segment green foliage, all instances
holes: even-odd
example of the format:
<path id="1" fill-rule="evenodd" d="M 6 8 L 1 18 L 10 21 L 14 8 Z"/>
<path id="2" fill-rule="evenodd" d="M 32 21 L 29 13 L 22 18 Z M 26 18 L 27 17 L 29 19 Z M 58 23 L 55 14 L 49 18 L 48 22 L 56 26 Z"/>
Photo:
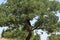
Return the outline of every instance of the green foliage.
<path id="1" fill-rule="evenodd" d="M 50 40 L 60 40 L 60 35 L 58 34 L 59 35 L 54 34 L 50 36 L 49 39 Z"/>
<path id="2" fill-rule="evenodd" d="M 24 22 L 25 20 L 29 20 L 29 21 L 34 19 L 32 18 L 36 18 L 34 17 L 38 16 L 38 18 L 36 22 L 37 23 L 33 23 L 35 24 L 34 27 L 36 27 L 37 30 L 37 26 L 38 27 L 42 28 L 47 30 L 53 28 L 54 26 L 58 21 L 58 16 L 56 16 L 58 10 L 59 12 L 60 8 L 60 3 L 59 2 L 54 0 L 53 1 L 45 0 L 47 1 L 41 0 L 6 0 L 8 1 L 4 4 L 1 4 L 0 7 L 1 11 L 0 9 L 1 12 L 0 13 L 1 17 L 0 15 L 1 19 L 0 17 L 0 22 L 1 20 L 0 25 L 4 26 L 2 25 L 7 26 L 8 26 L 12 24 L 16 25 L 20 24 L 18 25 L 22 24 L 26 24 Z M 42 27 L 40 27 L 40 26 L 41 26 Z"/>
<path id="3" fill-rule="evenodd" d="M 55 15 L 57 14 L 57 11 L 60 11 L 60 2 L 53 0 L 53 1 L 49 1 L 49 0 L 7 0 L 7 2 L 5 4 L 1 4 L 0 7 L 1 10 L 0 10 L 0 26 L 8 26 L 8 27 L 12 27 L 12 29 L 7 32 L 4 33 L 8 33 L 8 35 L 11 35 L 12 38 L 12 35 L 14 35 L 13 37 L 17 36 L 18 34 L 20 35 L 19 33 L 19 30 L 18 31 L 17 30 L 13 32 L 12 31 L 15 28 L 17 29 L 18 27 L 20 27 L 20 25 L 23 25 L 21 27 L 23 26 L 24 27 L 24 30 L 27 30 L 29 32 L 32 30 L 32 31 L 36 29 L 43 29 L 44 30 L 44 29 L 50 33 L 52 32 L 55 31 L 56 28 L 59 28 L 57 27 L 58 26 L 60 25 L 60 23 L 58 22 L 59 19 L 58 16 Z M 33 20 L 34 18 L 38 16 L 38 18 L 36 19 L 37 21 L 34 23 L 34 26 L 31 25 L 30 21 Z M 4 34 L 4 35 L 7 35 L 7 34 Z M 10 33 L 10 31 L 12 32 Z M 16 32 L 18 32 L 17 34 Z M 13 33 L 16 33 L 16 34 Z M 23 35 L 23 34 L 20 34 Z M 22 32 L 21 32 L 22 33 Z M 8 36 L 9 37 L 9 36 Z"/>
<path id="4" fill-rule="evenodd" d="M 33 40 L 40 40 L 40 36 L 38 34 L 36 35 L 35 35 Z"/>
<path id="5" fill-rule="evenodd" d="M 13 31 L 5 30 L 7 31 L 3 31 L 2 36 L 2 37 L 7 38 L 16 39 L 25 40 L 26 36 L 27 38 L 28 32 L 27 31 L 15 30 L 11 30 Z"/>

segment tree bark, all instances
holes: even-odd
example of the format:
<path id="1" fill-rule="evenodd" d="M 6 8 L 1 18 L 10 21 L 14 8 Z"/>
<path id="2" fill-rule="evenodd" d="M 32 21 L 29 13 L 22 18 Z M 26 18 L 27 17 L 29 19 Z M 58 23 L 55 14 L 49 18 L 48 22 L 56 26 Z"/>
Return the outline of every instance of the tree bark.
<path id="1" fill-rule="evenodd" d="M 30 40 L 30 39 L 32 35 L 32 31 L 30 30 L 32 30 L 31 25 L 28 19 L 27 21 L 26 19 L 25 23 L 25 27 L 28 32 L 28 37 L 27 35 L 26 40 Z"/>
<path id="2" fill-rule="evenodd" d="M 26 38 L 26 40 L 30 40 L 30 39 L 32 35 L 32 33 L 31 30 Z"/>

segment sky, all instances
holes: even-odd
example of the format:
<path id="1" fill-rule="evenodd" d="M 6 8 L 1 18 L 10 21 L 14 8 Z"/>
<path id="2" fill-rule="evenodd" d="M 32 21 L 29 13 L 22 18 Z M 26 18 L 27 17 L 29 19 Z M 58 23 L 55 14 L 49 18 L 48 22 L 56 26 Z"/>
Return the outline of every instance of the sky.
<path id="1" fill-rule="evenodd" d="M 46 30 L 45 32 L 44 30 L 43 35 L 41 35 L 41 31 L 42 33 L 41 29 L 39 32 L 41 37 L 41 40 L 47 40 L 43 38 L 47 38 Z M 0 34 L 1 34 L 3 29 L 6 29 L 6 27 L 2 27 L 4 28 L 0 27 Z M 35 21 L 38 21 L 34 19 L 35 20 L 31 21 L 31 24 L 34 24 Z M 6 0 L 0 0 L 0 4 L 5 1 Z M 60 13 L 58 13 L 57 16 L 59 16 L 59 21 L 60 19 Z M 37 18 L 37 17 L 36 16 L 36 18 Z M 60 0 L 59 0 L 59 1 L 60 1 Z"/>
<path id="2" fill-rule="evenodd" d="M 5 1 L 6 0 L 0 0 L 0 4 Z"/>

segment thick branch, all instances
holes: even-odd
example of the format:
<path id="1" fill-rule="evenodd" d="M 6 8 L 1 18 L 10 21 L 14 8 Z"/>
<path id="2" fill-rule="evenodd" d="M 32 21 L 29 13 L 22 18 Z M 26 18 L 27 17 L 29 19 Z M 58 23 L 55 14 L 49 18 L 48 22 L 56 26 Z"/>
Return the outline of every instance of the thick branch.
<path id="1" fill-rule="evenodd" d="M 36 29 L 40 29 L 40 27 L 34 27 L 32 30 L 32 31 Z"/>
<path id="2" fill-rule="evenodd" d="M 41 29 L 42 25 L 44 21 L 42 20 L 43 21 L 39 20 L 38 20 L 33 29 L 32 30 L 32 31 L 36 29 Z"/>
<path id="3" fill-rule="evenodd" d="M 27 31 L 31 31 L 32 29 L 31 25 L 29 20 L 27 20 L 24 22 L 25 26 L 25 27 Z"/>

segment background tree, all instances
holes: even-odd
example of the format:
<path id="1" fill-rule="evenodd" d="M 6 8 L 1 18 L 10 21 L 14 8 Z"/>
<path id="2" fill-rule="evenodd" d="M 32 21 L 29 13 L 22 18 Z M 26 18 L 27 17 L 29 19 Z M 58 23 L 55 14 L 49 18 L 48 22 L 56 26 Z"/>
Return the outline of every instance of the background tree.
<path id="1" fill-rule="evenodd" d="M 12 27 L 10 26 L 17 28 L 18 27 L 19 28 L 21 24 L 24 28 L 25 31 L 26 29 L 28 33 L 28 37 L 27 35 L 26 40 L 30 40 L 30 39 L 32 35 L 33 30 L 37 29 L 41 29 L 46 30 L 51 33 L 51 32 L 55 31 L 53 30 L 57 28 L 57 26 L 55 26 L 58 22 L 58 16 L 56 16 L 58 10 L 59 12 L 60 10 L 60 3 L 58 1 L 52 0 L 54 1 L 47 0 L 43 1 L 45 0 L 6 0 L 8 1 L 4 4 L 1 4 L 0 7 L 0 26 L 5 26 Z M 39 17 L 35 20 L 37 20 L 34 24 L 34 26 L 32 26 L 30 21 L 34 19 L 35 17 Z"/>

